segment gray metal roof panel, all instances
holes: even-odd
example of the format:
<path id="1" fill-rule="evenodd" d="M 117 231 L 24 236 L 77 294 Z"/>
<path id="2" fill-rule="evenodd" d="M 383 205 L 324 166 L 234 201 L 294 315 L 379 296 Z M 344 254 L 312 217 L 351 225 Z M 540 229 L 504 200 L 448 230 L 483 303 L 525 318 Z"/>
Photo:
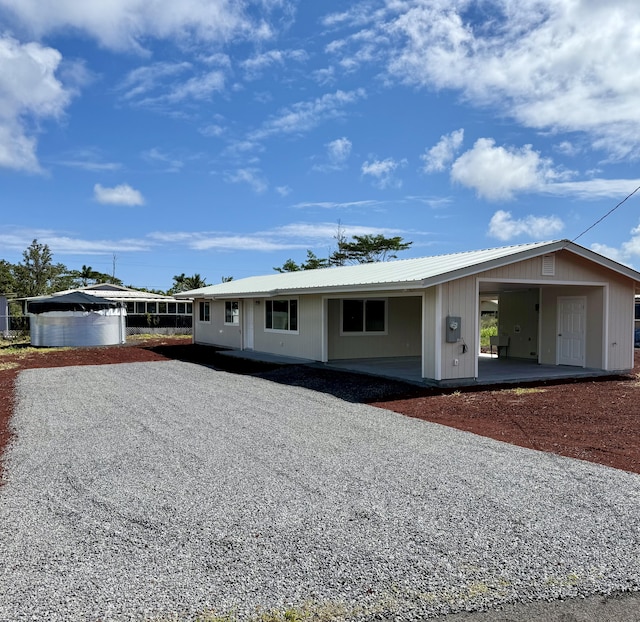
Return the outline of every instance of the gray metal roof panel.
<path id="1" fill-rule="evenodd" d="M 435 256 L 312 270 L 248 277 L 177 294 L 176 298 L 265 296 L 306 291 L 333 291 L 343 289 L 361 289 L 369 286 L 375 289 L 429 285 L 431 281 L 442 281 L 448 275 L 462 276 L 462 273 L 471 273 L 486 269 L 494 264 L 511 263 L 516 255 L 534 255 L 557 250 L 564 244 L 571 244 L 566 241 L 541 242 Z"/>

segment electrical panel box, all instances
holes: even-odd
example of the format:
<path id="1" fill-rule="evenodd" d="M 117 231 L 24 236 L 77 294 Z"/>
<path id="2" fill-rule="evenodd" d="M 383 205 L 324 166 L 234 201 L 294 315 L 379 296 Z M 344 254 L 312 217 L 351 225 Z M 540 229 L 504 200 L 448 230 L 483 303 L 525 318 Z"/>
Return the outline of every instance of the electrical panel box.
<path id="1" fill-rule="evenodd" d="M 458 342 L 461 338 L 461 317 L 457 316 L 446 316 L 446 342 L 450 343 L 454 343 Z"/>

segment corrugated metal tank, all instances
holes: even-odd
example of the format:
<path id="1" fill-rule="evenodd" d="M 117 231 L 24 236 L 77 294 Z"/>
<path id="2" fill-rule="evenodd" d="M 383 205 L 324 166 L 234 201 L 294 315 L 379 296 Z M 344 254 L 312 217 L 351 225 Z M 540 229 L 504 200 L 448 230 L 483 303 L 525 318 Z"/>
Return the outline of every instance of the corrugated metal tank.
<path id="1" fill-rule="evenodd" d="M 31 345 L 36 346 L 54 347 L 71 346 L 91 346 L 116 345 L 125 343 L 126 335 L 126 328 L 125 324 L 126 312 L 122 309 L 102 309 L 87 311 L 52 311 L 31 315 L 30 322 Z"/>
<path id="2" fill-rule="evenodd" d="M 87 346 L 116 345 L 124 343 L 126 338 L 126 330 L 125 323 L 126 311 L 119 303 L 89 295 L 82 292 L 72 292 L 66 294 L 42 297 L 29 301 L 28 308 L 30 319 L 31 343 L 35 346 Z"/>

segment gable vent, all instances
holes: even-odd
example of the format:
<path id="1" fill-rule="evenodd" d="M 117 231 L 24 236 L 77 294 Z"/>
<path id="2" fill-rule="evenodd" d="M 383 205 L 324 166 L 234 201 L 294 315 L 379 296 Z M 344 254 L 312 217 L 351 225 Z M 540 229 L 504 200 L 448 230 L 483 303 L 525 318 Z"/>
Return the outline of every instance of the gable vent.
<path id="1" fill-rule="evenodd" d="M 542 276 L 555 276 L 555 255 L 544 255 L 542 258 Z"/>

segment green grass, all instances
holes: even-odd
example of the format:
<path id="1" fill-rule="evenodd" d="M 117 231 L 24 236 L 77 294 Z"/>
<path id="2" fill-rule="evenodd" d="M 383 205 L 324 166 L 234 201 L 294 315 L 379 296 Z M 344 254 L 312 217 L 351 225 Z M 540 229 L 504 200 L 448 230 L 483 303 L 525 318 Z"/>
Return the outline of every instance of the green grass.
<path id="1" fill-rule="evenodd" d="M 480 333 L 480 343 L 481 347 L 490 347 L 490 337 L 498 334 L 497 318 L 482 318 L 481 322 Z"/>
<path id="2" fill-rule="evenodd" d="M 511 389 L 506 389 L 503 391 L 507 392 L 512 393 L 519 396 L 528 394 L 537 393 L 542 393 L 546 391 L 546 389 L 531 387 L 527 388 L 523 387 L 519 387 Z"/>

